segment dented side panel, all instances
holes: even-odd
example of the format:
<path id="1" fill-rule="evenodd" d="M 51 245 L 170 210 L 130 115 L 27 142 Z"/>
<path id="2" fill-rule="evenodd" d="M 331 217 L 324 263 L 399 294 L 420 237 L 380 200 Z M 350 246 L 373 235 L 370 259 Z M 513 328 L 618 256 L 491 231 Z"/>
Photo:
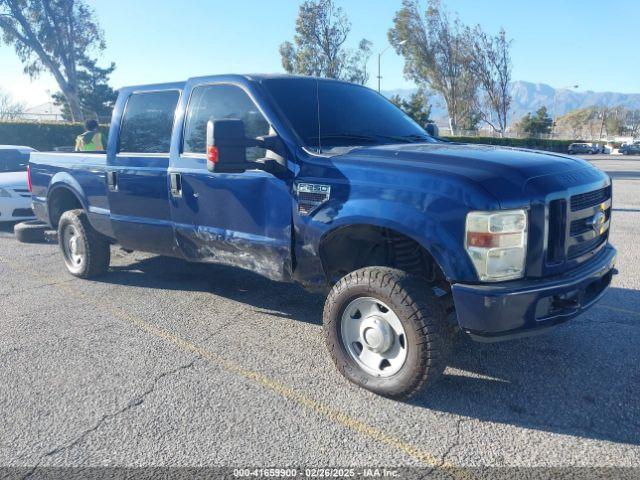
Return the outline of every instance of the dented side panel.
<path id="1" fill-rule="evenodd" d="M 182 157 L 172 172 L 180 173 L 182 182 L 182 198 L 172 198 L 172 211 L 177 247 L 187 259 L 194 261 L 218 263 L 245 268 L 275 280 L 289 280 L 291 276 L 291 250 L 292 198 L 288 182 L 271 174 L 256 170 L 238 174 L 211 173 L 206 169 L 204 158 Z"/>

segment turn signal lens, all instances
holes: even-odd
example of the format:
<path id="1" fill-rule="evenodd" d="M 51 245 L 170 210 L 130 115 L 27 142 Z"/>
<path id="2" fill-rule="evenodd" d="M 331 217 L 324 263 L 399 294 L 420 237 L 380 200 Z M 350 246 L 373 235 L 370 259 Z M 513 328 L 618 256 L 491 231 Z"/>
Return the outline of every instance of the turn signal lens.
<path id="1" fill-rule="evenodd" d="M 520 278 L 524 275 L 527 245 L 527 213 L 524 209 L 499 212 L 470 212 L 467 216 L 466 224 L 465 247 L 472 261 L 481 281 L 499 281 Z"/>
<path id="2" fill-rule="evenodd" d="M 218 162 L 219 154 L 217 147 L 213 145 L 208 145 L 207 148 L 207 161 L 213 164 L 215 164 Z"/>

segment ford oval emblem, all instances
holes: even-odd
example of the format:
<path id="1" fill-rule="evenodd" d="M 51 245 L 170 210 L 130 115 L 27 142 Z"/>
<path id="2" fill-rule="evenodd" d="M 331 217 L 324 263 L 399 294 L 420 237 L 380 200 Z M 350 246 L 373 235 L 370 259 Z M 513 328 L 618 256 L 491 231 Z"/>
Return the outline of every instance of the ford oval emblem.
<path id="1" fill-rule="evenodd" d="M 601 229 L 606 222 L 606 216 L 604 212 L 600 211 L 599 210 L 589 222 L 589 224 L 596 233 L 599 233 Z"/>

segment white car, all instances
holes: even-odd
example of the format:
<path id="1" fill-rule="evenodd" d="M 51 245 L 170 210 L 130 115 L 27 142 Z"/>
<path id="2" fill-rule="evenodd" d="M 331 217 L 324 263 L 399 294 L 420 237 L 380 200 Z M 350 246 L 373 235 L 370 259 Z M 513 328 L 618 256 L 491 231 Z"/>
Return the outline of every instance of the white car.
<path id="1" fill-rule="evenodd" d="M 33 219 L 34 215 L 31 206 L 31 194 L 28 187 L 27 172 L 30 154 L 34 149 L 28 147 L 20 146 L 0 145 L 0 222 L 15 222 Z"/>

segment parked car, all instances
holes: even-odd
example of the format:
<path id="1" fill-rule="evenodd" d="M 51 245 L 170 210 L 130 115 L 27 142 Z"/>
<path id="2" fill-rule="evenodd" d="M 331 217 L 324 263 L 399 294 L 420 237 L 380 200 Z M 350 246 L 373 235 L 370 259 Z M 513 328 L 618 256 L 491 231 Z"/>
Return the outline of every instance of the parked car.
<path id="1" fill-rule="evenodd" d="M 620 147 L 619 152 L 625 155 L 640 155 L 640 142 L 634 142 L 636 143 L 628 144 L 624 144 L 624 145 Z"/>
<path id="2" fill-rule="evenodd" d="M 592 145 L 594 144 L 582 143 L 571 143 L 568 148 L 568 152 L 570 155 L 577 154 L 597 154 L 599 151 L 599 147 Z"/>
<path id="3" fill-rule="evenodd" d="M 366 87 L 333 80 L 279 75 L 194 77 L 187 82 L 122 88 L 115 106 L 106 153 L 33 153 L 30 170 L 36 216 L 57 229 L 63 262 L 71 274 L 85 279 L 108 272 L 111 244 L 197 262 L 211 262 L 249 269 L 276 281 L 297 282 L 309 290 L 328 293 L 323 316 L 325 342 L 338 370 L 352 382 L 385 396 L 404 399 L 436 380 L 445 368 L 455 334 L 461 331 L 480 341 L 496 341 L 534 334 L 569 320 L 595 304 L 608 287 L 614 272 L 616 249 L 608 243 L 612 190 L 611 178 L 582 159 L 516 149 L 442 142 L 431 136 L 384 97 Z"/>
<path id="4" fill-rule="evenodd" d="M 0 145 L 0 222 L 16 222 L 35 218 L 31 206 L 31 194 L 29 190 L 27 178 L 27 170 L 30 153 L 34 151 L 32 148 L 23 146 Z"/>

